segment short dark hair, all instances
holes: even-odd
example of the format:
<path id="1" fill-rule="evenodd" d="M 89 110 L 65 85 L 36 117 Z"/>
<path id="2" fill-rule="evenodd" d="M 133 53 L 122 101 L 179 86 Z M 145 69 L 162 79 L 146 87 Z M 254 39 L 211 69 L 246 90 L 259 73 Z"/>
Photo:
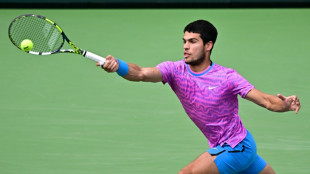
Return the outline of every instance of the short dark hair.
<path id="1" fill-rule="evenodd" d="M 216 41 L 217 36 L 218 34 L 217 30 L 209 21 L 203 20 L 198 20 L 193 22 L 192 22 L 185 27 L 184 29 L 184 33 L 186 32 L 199 33 L 201 38 L 202 38 L 204 44 L 208 43 L 210 41 L 214 42 L 213 43 L 213 45 Z"/>

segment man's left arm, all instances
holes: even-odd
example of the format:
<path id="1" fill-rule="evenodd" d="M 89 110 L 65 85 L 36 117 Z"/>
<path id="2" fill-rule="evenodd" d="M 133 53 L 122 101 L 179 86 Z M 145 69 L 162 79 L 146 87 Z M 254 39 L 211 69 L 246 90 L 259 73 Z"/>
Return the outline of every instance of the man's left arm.
<path id="1" fill-rule="evenodd" d="M 298 97 L 295 95 L 290 96 L 286 97 L 280 94 L 277 95 L 277 96 L 264 93 L 256 89 L 251 89 L 253 90 L 249 91 L 245 97 L 246 99 L 251 101 L 271 111 L 278 112 L 295 111 L 296 113 L 297 114 L 301 107 L 301 105 Z"/>

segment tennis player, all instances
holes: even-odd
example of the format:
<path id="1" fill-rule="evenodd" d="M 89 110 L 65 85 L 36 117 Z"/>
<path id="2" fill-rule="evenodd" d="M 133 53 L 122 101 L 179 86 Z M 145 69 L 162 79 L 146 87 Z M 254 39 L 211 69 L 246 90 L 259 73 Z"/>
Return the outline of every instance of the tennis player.
<path id="1" fill-rule="evenodd" d="M 245 173 L 254 174 L 258 173 L 263 174 L 271 174 L 275 173 L 271 166 L 262 158 L 257 153 L 257 149 L 256 144 L 251 134 L 244 126 L 238 114 L 238 104 L 237 95 L 253 102 L 271 111 L 279 112 L 292 111 L 298 112 L 301 106 L 298 97 L 294 95 L 287 97 L 280 94 L 276 96 L 267 94 L 260 91 L 234 70 L 219 65 L 211 61 L 210 56 L 217 37 L 217 30 L 210 22 L 203 20 L 198 20 L 187 25 L 184 30 L 183 43 L 184 59 L 174 62 L 168 61 L 161 63 L 155 67 L 141 67 L 135 64 L 125 62 L 110 55 L 106 57 L 106 63 L 101 67 L 108 72 L 116 72 L 125 79 L 132 81 L 159 82 L 168 83 L 179 99 L 188 115 L 206 137 L 209 143 L 210 149 L 203 153 L 196 159 L 182 169 L 178 174 L 193 174 L 218 173 L 222 174 Z"/>

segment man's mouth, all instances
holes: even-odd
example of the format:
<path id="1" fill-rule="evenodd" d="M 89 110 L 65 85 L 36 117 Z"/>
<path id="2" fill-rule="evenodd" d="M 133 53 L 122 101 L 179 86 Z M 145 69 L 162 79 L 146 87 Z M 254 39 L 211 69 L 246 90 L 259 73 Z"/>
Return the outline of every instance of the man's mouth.
<path id="1" fill-rule="evenodd" d="M 184 52 L 184 58 L 186 58 L 190 56 L 190 54 L 186 52 Z"/>

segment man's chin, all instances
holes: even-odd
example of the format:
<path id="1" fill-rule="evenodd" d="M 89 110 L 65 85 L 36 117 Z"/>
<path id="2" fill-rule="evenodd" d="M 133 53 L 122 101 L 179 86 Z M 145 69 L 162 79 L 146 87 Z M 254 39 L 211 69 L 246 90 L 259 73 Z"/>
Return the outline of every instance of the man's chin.
<path id="1" fill-rule="evenodd" d="M 191 60 L 188 58 L 184 58 L 185 62 L 185 63 L 190 65 L 192 61 L 193 60 Z"/>
<path id="2" fill-rule="evenodd" d="M 203 59 L 195 60 L 189 60 L 185 58 L 185 63 L 189 65 L 194 66 L 200 65 L 203 61 Z"/>
<path id="3" fill-rule="evenodd" d="M 185 57 L 185 63 L 189 65 L 196 65 L 196 62 L 192 60 L 186 59 Z"/>
<path id="4" fill-rule="evenodd" d="M 184 60 L 187 65 L 189 62 L 185 57 Z"/>

